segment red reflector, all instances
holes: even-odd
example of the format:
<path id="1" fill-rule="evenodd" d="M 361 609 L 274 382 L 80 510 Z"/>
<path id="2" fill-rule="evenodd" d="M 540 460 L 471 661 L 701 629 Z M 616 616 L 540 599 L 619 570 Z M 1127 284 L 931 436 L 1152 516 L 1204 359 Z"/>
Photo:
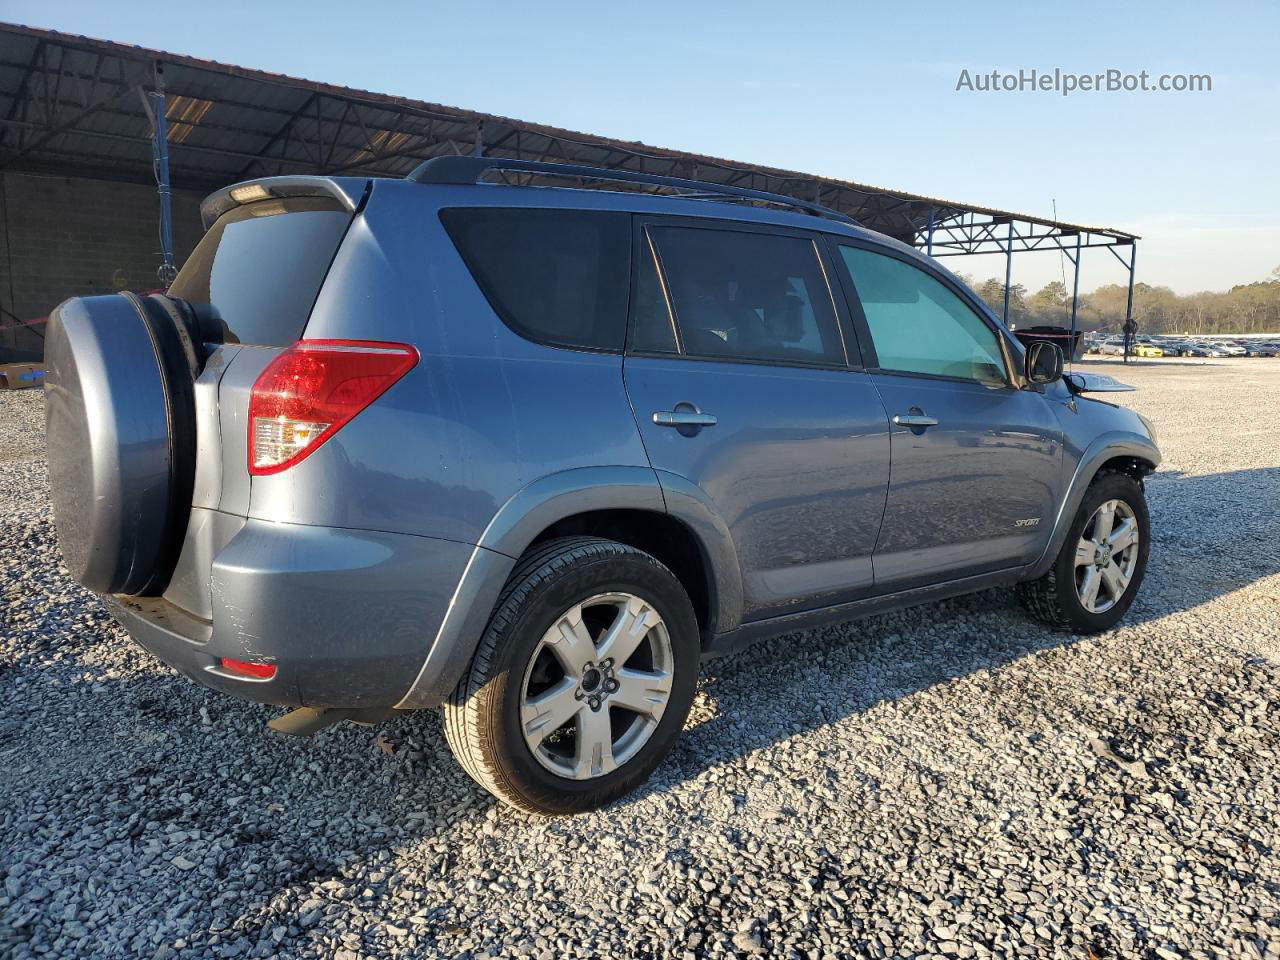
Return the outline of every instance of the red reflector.
<path id="1" fill-rule="evenodd" d="M 219 663 L 221 667 L 229 672 L 241 675 L 249 678 L 263 680 L 271 679 L 277 673 L 277 667 L 273 664 L 250 663 L 226 658 L 219 658 Z"/>
<path id="2" fill-rule="evenodd" d="M 274 358 L 256 379 L 249 402 L 248 464 L 251 475 L 265 475 L 280 472 L 307 457 L 417 364 L 418 352 L 406 344 L 356 341 L 306 340 L 297 342 Z"/>

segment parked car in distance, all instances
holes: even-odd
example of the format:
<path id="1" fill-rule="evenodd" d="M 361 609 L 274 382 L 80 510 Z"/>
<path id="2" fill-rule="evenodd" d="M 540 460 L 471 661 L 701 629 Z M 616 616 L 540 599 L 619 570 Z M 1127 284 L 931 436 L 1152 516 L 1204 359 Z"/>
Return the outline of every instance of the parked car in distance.
<path id="1" fill-rule="evenodd" d="M 1214 348 L 1223 356 L 1244 356 L 1247 352 L 1246 348 L 1237 342 L 1226 340 L 1215 340 L 1211 342 Z"/>
<path id="2" fill-rule="evenodd" d="M 1250 357 L 1268 357 L 1276 355 L 1274 346 L 1265 341 L 1255 340 L 1242 340 L 1236 342 L 1238 346 L 1242 347 L 1245 351 L 1244 355 Z"/>
<path id="3" fill-rule="evenodd" d="M 1166 356 L 1176 356 L 1191 357 L 1206 356 L 1204 345 L 1190 339 L 1177 339 L 1175 340 L 1163 340 L 1159 343 Z"/>
<path id="4" fill-rule="evenodd" d="M 1124 351 L 1124 338 L 1113 338 L 1102 341 L 1099 347 L 1098 353 L 1105 355 L 1123 355 Z"/>
<path id="5" fill-rule="evenodd" d="M 1133 345 L 1132 354 L 1138 357 L 1147 358 L 1156 358 L 1165 356 L 1164 351 L 1160 346 L 1150 342 L 1140 342 Z"/>
<path id="6" fill-rule="evenodd" d="M 270 726 L 306 734 L 343 719 L 375 723 L 399 711 L 442 707 L 444 736 L 463 769 L 495 797 L 524 810 L 563 815 L 598 807 L 634 789 L 663 761 L 687 720 L 702 657 L 805 628 L 984 588 L 1014 589 L 1031 615 L 1054 629 L 1090 634 L 1116 625 L 1140 590 L 1152 537 L 1142 481 L 1161 461 L 1150 423 L 1133 411 L 1089 398 L 1086 377 L 1064 379 L 1061 350 L 1043 341 L 1024 349 L 975 294 L 933 259 L 812 203 L 743 189 L 628 172 L 493 158 L 449 157 L 428 160 L 404 180 L 292 176 L 251 181 L 217 191 L 201 206 L 207 230 L 166 295 L 75 297 L 54 310 L 47 333 L 47 439 L 54 515 L 66 566 L 144 647 L 191 679 L 234 696 L 294 708 Z M 503 173 L 648 187 L 616 191 L 490 182 Z M 676 185 L 698 197 L 652 193 Z"/>

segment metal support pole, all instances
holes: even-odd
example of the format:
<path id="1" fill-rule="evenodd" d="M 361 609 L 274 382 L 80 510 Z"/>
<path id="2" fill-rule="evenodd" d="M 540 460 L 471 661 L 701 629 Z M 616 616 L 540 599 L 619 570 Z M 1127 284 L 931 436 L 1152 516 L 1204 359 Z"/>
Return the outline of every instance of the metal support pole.
<path id="1" fill-rule="evenodd" d="M 933 247 L 933 240 L 935 224 L 935 209 L 933 205 L 930 205 L 928 214 L 927 233 L 927 255 L 932 257 Z"/>
<path id="2" fill-rule="evenodd" d="M 1124 328 L 1124 363 L 1128 362 L 1131 343 L 1135 332 L 1132 315 L 1136 258 L 1136 240 L 1131 245 L 1131 253 L 1129 267 L 1129 275 Z"/>
<path id="3" fill-rule="evenodd" d="M 1014 233 L 1014 225 L 1011 219 L 1009 225 L 1007 248 L 1006 278 L 1004 290 L 1003 317 L 1005 326 L 1009 327 L 1009 313 L 1012 260 Z"/>
<path id="4" fill-rule="evenodd" d="M 144 92 L 144 100 L 151 121 L 153 162 L 160 207 L 160 217 L 159 234 L 162 262 L 157 271 L 157 278 L 166 289 L 177 274 L 173 248 L 172 212 L 167 139 L 166 103 L 163 64 L 157 61 L 154 66 L 154 88 Z"/>
<path id="5" fill-rule="evenodd" d="M 1070 320 L 1070 335 L 1068 343 L 1068 357 L 1069 361 L 1074 355 L 1076 347 L 1077 313 L 1081 250 L 1081 236 L 1077 232 L 1076 239 L 1076 246 L 1073 264 L 1073 275 L 1072 302 Z"/>

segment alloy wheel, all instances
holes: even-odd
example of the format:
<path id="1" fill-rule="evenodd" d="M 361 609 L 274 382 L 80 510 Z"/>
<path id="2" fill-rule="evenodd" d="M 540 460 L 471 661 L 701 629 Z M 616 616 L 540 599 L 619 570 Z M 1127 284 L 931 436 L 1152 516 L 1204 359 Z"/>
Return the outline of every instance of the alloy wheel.
<path id="1" fill-rule="evenodd" d="M 544 634 L 529 661 L 521 687 L 520 726 L 527 746 L 540 765 L 559 776 L 580 781 L 602 776 L 630 761 L 653 735 L 670 698 L 674 660 L 669 633 L 658 611 L 644 599 L 629 593 L 607 593 L 588 598 L 564 611 Z"/>
<path id="2" fill-rule="evenodd" d="M 1097 508 L 1082 532 L 1075 554 L 1075 576 L 1077 597 L 1086 611 L 1096 614 L 1109 610 L 1121 599 L 1128 587 L 1136 570 L 1139 557 L 1139 527 L 1134 510 L 1123 500 L 1113 499 L 1105 502 Z"/>

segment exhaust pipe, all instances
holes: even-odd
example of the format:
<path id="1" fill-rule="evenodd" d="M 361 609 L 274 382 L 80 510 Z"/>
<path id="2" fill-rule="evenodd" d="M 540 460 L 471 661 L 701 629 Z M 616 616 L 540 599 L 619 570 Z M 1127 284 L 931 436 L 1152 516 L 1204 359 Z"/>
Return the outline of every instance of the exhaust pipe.
<path id="1" fill-rule="evenodd" d="M 322 708 L 300 707 L 267 722 L 268 728 L 280 734 L 304 737 L 313 735 L 321 730 L 345 720 L 364 725 L 374 725 L 387 718 L 393 711 L 389 708 Z"/>

